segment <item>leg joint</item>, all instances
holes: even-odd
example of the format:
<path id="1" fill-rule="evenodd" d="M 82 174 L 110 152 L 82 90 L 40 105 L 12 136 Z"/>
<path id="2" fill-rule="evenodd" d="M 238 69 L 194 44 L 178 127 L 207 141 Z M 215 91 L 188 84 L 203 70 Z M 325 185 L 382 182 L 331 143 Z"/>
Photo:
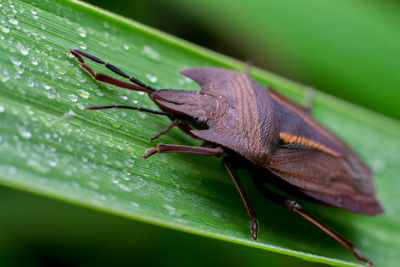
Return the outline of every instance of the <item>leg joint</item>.
<path id="1" fill-rule="evenodd" d="M 302 206 L 301 206 L 295 201 L 287 199 L 286 201 L 285 199 L 285 203 L 284 203 L 287 208 L 291 211 L 298 211 L 303 210 Z"/>

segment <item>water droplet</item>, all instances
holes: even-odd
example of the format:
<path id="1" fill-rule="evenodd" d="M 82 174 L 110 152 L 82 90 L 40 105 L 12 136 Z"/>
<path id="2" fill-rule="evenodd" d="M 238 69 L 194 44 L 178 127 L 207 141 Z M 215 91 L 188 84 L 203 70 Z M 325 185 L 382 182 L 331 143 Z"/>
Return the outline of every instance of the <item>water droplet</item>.
<path id="1" fill-rule="evenodd" d="M 5 110 L 6 109 L 2 106 L 0 106 L 0 113 L 4 112 Z"/>
<path id="2" fill-rule="evenodd" d="M 214 210 L 213 209 L 212 213 L 214 217 L 221 217 L 220 213 L 218 211 Z"/>
<path id="3" fill-rule="evenodd" d="M 124 95 L 120 94 L 120 97 L 121 99 L 126 101 L 127 99 L 128 101 L 128 97 Z"/>
<path id="4" fill-rule="evenodd" d="M 69 98 L 72 102 L 77 102 L 78 98 L 75 94 L 71 94 L 70 93 Z"/>
<path id="5" fill-rule="evenodd" d="M 160 56 L 158 55 L 160 54 L 151 47 L 146 45 L 143 47 L 142 54 L 142 55 L 146 56 L 151 59 L 154 60 L 158 60 Z"/>
<path id="6" fill-rule="evenodd" d="M 124 46 L 123 44 L 123 48 L 126 50 L 129 50 L 130 49 L 129 45 L 125 44 Z"/>
<path id="7" fill-rule="evenodd" d="M 104 96 L 104 92 L 100 91 L 102 90 L 97 90 L 97 88 L 95 91 L 98 96 Z"/>
<path id="8" fill-rule="evenodd" d="M 137 203 L 133 201 L 131 201 L 130 204 L 137 208 L 140 207 L 140 204 Z"/>
<path id="9" fill-rule="evenodd" d="M 15 58 L 11 58 L 11 61 L 14 66 L 15 69 L 18 74 L 23 74 L 24 70 L 24 69 L 21 65 L 22 62 L 19 60 Z"/>
<path id="10" fill-rule="evenodd" d="M 37 66 L 38 64 L 38 62 L 36 58 L 32 58 L 31 60 L 31 64 Z"/>
<path id="11" fill-rule="evenodd" d="M 16 66 L 20 66 L 21 65 L 21 61 L 20 61 L 15 58 L 11 58 L 11 62 Z"/>
<path id="12" fill-rule="evenodd" d="M 129 192 L 133 191 L 132 190 L 129 186 L 119 183 L 118 182 L 117 186 L 124 191 Z"/>
<path id="13" fill-rule="evenodd" d="M 27 161 L 27 165 L 37 172 L 42 173 L 44 174 L 49 172 L 49 168 L 48 167 L 41 164 L 38 160 L 34 159 L 28 159 Z"/>
<path id="14" fill-rule="evenodd" d="M 76 113 L 70 109 L 70 110 L 61 117 L 66 118 L 72 117 L 76 115 Z"/>
<path id="15" fill-rule="evenodd" d="M 149 73 L 148 74 L 147 72 L 146 77 L 151 83 L 156 83 L 158 81 L 158 77 Z"/>
<path id="16" fill-rule="evenodd" d="M 57 165 L 57 161 L 54 161 L 50 160 L 49 162 L 48 160 L 48 165 L 52 167 L 56 167 Z"/>
<path id="17" fill-rule="evenodd" d="M 87 33 L 85 29 L 81 27 L 80 26 L 77 30 L 78 34 L 82 37 L 85 38 Z"/>
<path id="18" fill-rule="evenodd" d="M 62 75 L 63 75 L 67 72 L 59 66 L 56 66 L 54 67 L 57 72 L 58 73 Z"/>
<path id="19" fill-rule="evenodd" d="M 45 91 L 44 94 L 45 94 L 47 98 L 52 99 L 54 99 L 56 96 L 52 93 L 48 91 Z"/>
<path id="20" fill-rule="evenodd" d="M 13 18 L 10 18 L 9 21 L 11 23 L 14 25 L 18 25 L 18 23 L 19 23 L 17 19 Z"/>
<path id="21" fill-rule="evenodd" d="M 169 214 L 169 215 L 173 215 L 176 214 L 176 209 L 169 205 L 166 204 L 162 206 L 167 209 Z"/>
<path id="22" fill-rule="evenodd" d="M 10 29 L 4 26 L 2 26 L 1 29 L 2 32 L 5 33 L 9 33 L 10 31 Z"/>
<path id="23" fill-rule="evenodd" d="M 28 55 L 29 53 L 29 47 L 26 47 L 20 44 L 16 45 L 18 46 L 18 49 L 20 53 L 24 56 Z"/>
<path id="24" fill-rule="evenodd" d="M 111 181 L 121 189 L 124 191 L 130 192 L 132 189 L 126 185 L 125 184 L 121 184 L 119 181 L 119 180 L 114 179 Z M 111 174 L 111 176 L 113 176 L 114 178 L 115 174 Z"/>
<path id="25" fill-rule="evenodd" d="M 43 85 L 44 89 L 48 90 L 51 89 L 51 86 L 47 84 L 44 83 Z"/>
<path id="26" fill-rule="evenodd" d="M 106 43 L 99 41 L 97 42 L 103 47 L 108 47 L 107 43 Z"/>
<path id="27" fill-rule="evenodd" d="M 87 48 L 87 44 L 81 41 L 79 43 L 79 47 L 82 49 L 86 50 Z"/>
<path id="28" fill-rule="evenodd" d="M 35 87 L 36 84 L 35 83 L 33 80 L 34 79 L 29 79 L 28 83 L 27 83 L 29 87 L 33 87 L 31 88 Z"/>
<path id="29" fill-rule="evenodd" d="M 89 181 L 88 184 L 89 186 L 96 190 L 99 189 L 100 186 L 95 182 L 93 181 Z"/>
<path id="30" fill-rule="evenodd" d="M 28 139 L 32 137 L 32 133 L 26 129 L 21 127 L 21 128 L 18 129 L 18 131 L 19 135 L 23 138 Z"/>
<path id="31" fill-rule="evenodd" d="M 88 99 L 90 95 L 90 93 L 82 89 L 81 89 L 79 90 L 78 91 L 79 95 L 83 98 L 86 99 Z"/>
<path id="32" fill-rule="evenodd" d="M 386 166 L 385 162 L 380 158 L 376 158 L 372 161 L 371 166 L 375 173 L 381 173 L 385 171 Z"/>
<path id="33" fill-rule="evenodd" d="M 193 80 L 187 77 L 183 77 L 184 81 L 184 82 L 188 83 L 192 83 L 193 81 Z"/>

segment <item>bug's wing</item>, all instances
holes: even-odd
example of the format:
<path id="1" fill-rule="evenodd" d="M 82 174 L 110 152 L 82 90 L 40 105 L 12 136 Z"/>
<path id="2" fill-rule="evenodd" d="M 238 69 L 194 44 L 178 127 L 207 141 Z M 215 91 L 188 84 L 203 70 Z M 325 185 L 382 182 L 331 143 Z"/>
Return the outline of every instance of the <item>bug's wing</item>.
<path id="1" fill-rule="evenodd" d="M 370 169 L 354 151 L 339 138 L 311 116 L 307 110 L 274 91 L 270 90 L 274 102 L 275 116 L 281 143 L 277 144 L 277 148 L 270 154 L 268 163 L 263 165 L 282 179 L 297 187 L 306 194 L 320 201 L 356 212 L 368 214 L 376 214 L 383 211 L 376 197 Z"/>
<path id="2" fill-rule="evenodd" d="M 225 69 L 214 67 L 194 67 L 180 70 L 180 73 L 198 83 L 201 87 L 201 92 L 211 92 L 215 90 L 222 91 L 229 90 L 236 85 L 240 84 L 249 79 L 246 73 L 240 71 Z"/>
<path id="3" fill-rule="evenodd" d="M 367 214 L 376 214 L 383 211 L 375 195 L 375 191 L 369 169 L 353 151 L 346 151 L 345 157 L 336 157 L 315 149 L 306 150 L 302 149 L 293 149 L 281 147 L 272 154 L 269 162 L 267 168 L 282 179 L 297 187 L 304 193 L 320 201 L 352 211 Z"/>

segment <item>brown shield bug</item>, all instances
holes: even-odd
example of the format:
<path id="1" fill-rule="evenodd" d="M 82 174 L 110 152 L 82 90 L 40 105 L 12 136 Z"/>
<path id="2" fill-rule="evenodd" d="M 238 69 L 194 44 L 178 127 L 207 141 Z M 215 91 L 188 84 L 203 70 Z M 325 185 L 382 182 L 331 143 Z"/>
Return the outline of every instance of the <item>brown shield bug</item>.
<path id="1" fill-rule="evenodd" d="M 272 183 L 285 190 L 334 206 L 343 208 L 350 211 L 371 215 L 383 212 L 380 204 L 376 197 L 370 169 L 354 151 L 335 135 L 310 116 L 309 111 L 272 90 L 259 84 L 246 73 L 238 71 L 211 67 L 199 67 L 184 69 L 179 72 L 200 84 L 201 92 L 167 89 L 158 90 L 128 75 L 113 65 L 81 50 L 75 49 L 69 51 L 81 62 L 80 66 L 96 80 L 127 89 L 146 92 L 162 111 L 152 110 L 140 107 L 116 105 L 86 107 L 93 110 L 115 108 L 131 109 L 168 116 L 173 122 L 152 138 L 153 140 L 166 133 L 175 125 L 191 136 L 203 140 L 205 145 L 198 147 L 182 145 L 161 144 L 147 150 L 143 158 L 147 158 L 156 153 L 187 153 L 220 157 L 225 155 L 222 162 L 238 190 L 250 217 L 252 239 L 257 240 L 258 224 L 255 212 L 245 191 L 236 173 L 237 168 L 248 166 L 257 186 L 265 196 L 302 216 L 320 228 L 347 248 L 360 260 L 369 263 L 373 263 L 359 251 L 351 242 L 305 210 L 296 202 L 286 198 L 266 187 L 263 183 Z M 131 81 L 126 82 L 102 73 L 97 73 L 83 61 L 83 57 L 104 65 L 111 71 Z"/>

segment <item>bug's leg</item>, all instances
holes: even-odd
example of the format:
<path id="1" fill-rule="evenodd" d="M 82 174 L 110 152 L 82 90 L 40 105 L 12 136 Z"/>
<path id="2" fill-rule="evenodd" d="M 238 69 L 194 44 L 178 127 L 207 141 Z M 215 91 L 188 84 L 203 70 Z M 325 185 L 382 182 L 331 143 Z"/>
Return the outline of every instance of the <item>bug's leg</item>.
<path id="1" fill-rule="evenodd" d="M 257 240 L 257 235 L 259 227 L 258 226 L 258 221 L 257 221 L 255 212 L 240 180 L 236 173 L 236 170 L 233 165 L 229 159 L 229 157 L 224 157 L 222 161 L 222 163 L 225 168 L 228 172 L 232 179 L 241 197 L 251 221 L 250 226 L 253 240 Z"/>
<path id="2" fill-rule="evenodd" d="M 153 141 L 162 135 L 166 133 L 174 127 L 177 126 L 183 122 L 179 120 L 175 120 L 170 123 L 172 124 L 170 124 L 158 133 L 152 137 L 151 136 L 150 141 Z"/>
<path id="3" fill-rule="evenodd" d="M 224 151 L 222 147 L 206 148 L 208 147 L 199 147 L 182 145 L 164 144 L 158 144 L 157 147 L 153 148 L 147 149 L 145 155 L 141 157 L 143 158 L 141 159 L 145 159 L 157 153 L 177 153 L 196 154 L 208 156 L 214 156 L 219 157 L 223 155 Z"/>
<path id="4" fill-rule="evenodd" d="M 116 108 L 125 109 L 129 109 L 136 110 L 149 113 L 160 115 L 170 116 L 170 117 L 174 115 L 164 112 L 155 110 L 147 109 L 147 108 L 131 106 L 114 104 L 115 105 L 111 105 L 93 106 L 89 106 L 85 108 L 91 110 L 109 109 Z"/>
<path id="5" fill-rule="evenodd" d="M 85 52 L 78 49 L 73 49 L 69 52 L 76 57 L 81 64 L 79 65 L 87 72 L 96 80 L 120 87 L 137 91 L 143 91 L 148 93 L 157 91 L 157 89 L 151 86 L 146 84 L 139 80 L 127 74 L 112 64 L 108 63 L 97 57 Z M 95 62 L 105 65 L 109 69 L 115 73 L 123 77 L 128 79 L 131 83 L 130 83 L 117 79 L 106 74 L 100 73 L 95 72 L 90 66 L 86 64 L 82 57 L 82 56 L 87 58 Z"/>
<path id="6" fill-rule="evenodd" d="M 372 261 L 363 255 L 360 250 L 359 250 L 348 240 L 340 234 L 326 224 L 321 221 L 307 211 L 295 201 L 286 198 L 272 191 L 264 186 L 262 186 L 261 182 L 255 179 L 256 186 L 265 196 L 289 209 L 289 210 L 297 213 L 318 227 L 329 235 L 335 239 L 353 253 L 358 259 L 371 265 L 372 265 Z"/>
<path id="7" fill-rule="evenodd" d="M 161 111 L 153 110 L 141 107 L 131 106 L 121 105 L 115 104 L 113 105 L 89 106 L 85 108 L 91 110 L 112 109 L 112 108 L 129 109 L 136 110 L 149 113 L 160 115 L 164 115 L 169 117 L 174 120 L 172 121 L 173 122 L 154 136 L 150 138 L 150 142 L 156 139 L 162 135 L 166 133 L 172 128 L 175 126 L 178 126 L 182 124 L 182 121 L 179 119 L 174 119 L 177 116 L 174 114 L 172 114 Z"/>

